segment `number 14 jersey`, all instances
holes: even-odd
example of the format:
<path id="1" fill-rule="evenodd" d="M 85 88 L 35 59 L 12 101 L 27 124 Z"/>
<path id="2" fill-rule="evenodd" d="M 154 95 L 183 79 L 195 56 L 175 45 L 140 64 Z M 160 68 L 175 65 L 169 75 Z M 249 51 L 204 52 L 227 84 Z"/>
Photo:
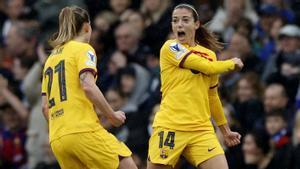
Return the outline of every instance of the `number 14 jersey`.
<path id="1" fill-rule="evenodd" d="M 48 98 L 49 114 L 48 113 L 49 121 L 49 136 L 50 142 L 62 136 L 73 133 L 92 131 L 100 129 L 99 121 L 93 107 L 93 104 L 89 101 L 81 87 L 79 77 L 81 73 L 88 71 L 92 72 L 96 76 L 97 71 L 96 66 L 97 58 L 94 49 L 88 44 L 75 41 L 69 41 L 61 47 L 54 49 L 46 61 L 43 72 L 42 87 L 42 95 L 44 95 Z"/>

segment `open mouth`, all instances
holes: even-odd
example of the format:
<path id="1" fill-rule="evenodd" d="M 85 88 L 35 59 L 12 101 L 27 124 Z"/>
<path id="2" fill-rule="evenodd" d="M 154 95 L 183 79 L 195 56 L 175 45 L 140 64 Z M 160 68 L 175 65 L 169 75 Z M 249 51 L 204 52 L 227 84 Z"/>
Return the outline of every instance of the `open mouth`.
<path id="1" fill-rule="evenodd" d="M 181 31 L 178 31 L 177 33 L 178 37 L 184 37 L 185 36 L 185 32 Z"/>

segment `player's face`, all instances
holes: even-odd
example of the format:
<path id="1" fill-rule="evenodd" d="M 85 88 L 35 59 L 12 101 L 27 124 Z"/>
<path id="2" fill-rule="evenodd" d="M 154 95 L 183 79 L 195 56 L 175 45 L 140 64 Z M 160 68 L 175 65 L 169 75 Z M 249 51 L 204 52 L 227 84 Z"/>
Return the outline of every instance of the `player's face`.
<path id="1" fill-rule="evenodd" d="M 191 45 L 194 44 L 195 40 L 195 34 L 196 30 L 199 26 L 200 25 L 199 21 L 195 21 L 193 17 L 192 11 L 188 9 L 184 8 L 178 8 L 173 11 L 172 18 L 172 29 L 175 36 L 178 40 L 179 42 L 183 44 L 187 44 Z"/>

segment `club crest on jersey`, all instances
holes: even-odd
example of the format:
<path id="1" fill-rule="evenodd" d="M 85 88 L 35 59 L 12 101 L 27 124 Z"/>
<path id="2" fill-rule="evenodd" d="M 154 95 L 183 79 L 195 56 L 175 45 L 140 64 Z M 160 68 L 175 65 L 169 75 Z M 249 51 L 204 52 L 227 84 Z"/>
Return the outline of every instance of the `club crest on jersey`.
<path id="1" fill-rule="evenodd" d="M 160 149 L 160 157 L 164 159 L 168 158 L 168 151 L 165 149 Z"/>
<path id="2" fill-rule="evenodd" d="M 94 53 L 92 53 L 94 52 L 90 50 L 87 52 L 88 60 L 86 61 L 86 65 L 89 66 L 96 66 L 96 57 Z"/>
<path id="3" fill-rule="evenodd" d="M 170 50 L 174 52 L 175 54 L 176 59 L 179 60 L 187 50 L 182 46 L 178 43 L 176 42 L 172 42 L 170 45 Z"/>

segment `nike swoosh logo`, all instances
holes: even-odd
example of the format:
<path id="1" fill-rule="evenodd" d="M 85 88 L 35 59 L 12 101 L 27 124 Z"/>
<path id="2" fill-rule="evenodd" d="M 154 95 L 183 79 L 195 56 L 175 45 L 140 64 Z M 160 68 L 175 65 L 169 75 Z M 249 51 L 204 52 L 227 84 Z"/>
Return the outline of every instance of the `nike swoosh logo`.
<path id="1" fill-rule="evenodd" d="M 217 147 L 212 147 L 214 148 L 208 148 L 208 152 L 209 152 L 215 149 Z"/>

